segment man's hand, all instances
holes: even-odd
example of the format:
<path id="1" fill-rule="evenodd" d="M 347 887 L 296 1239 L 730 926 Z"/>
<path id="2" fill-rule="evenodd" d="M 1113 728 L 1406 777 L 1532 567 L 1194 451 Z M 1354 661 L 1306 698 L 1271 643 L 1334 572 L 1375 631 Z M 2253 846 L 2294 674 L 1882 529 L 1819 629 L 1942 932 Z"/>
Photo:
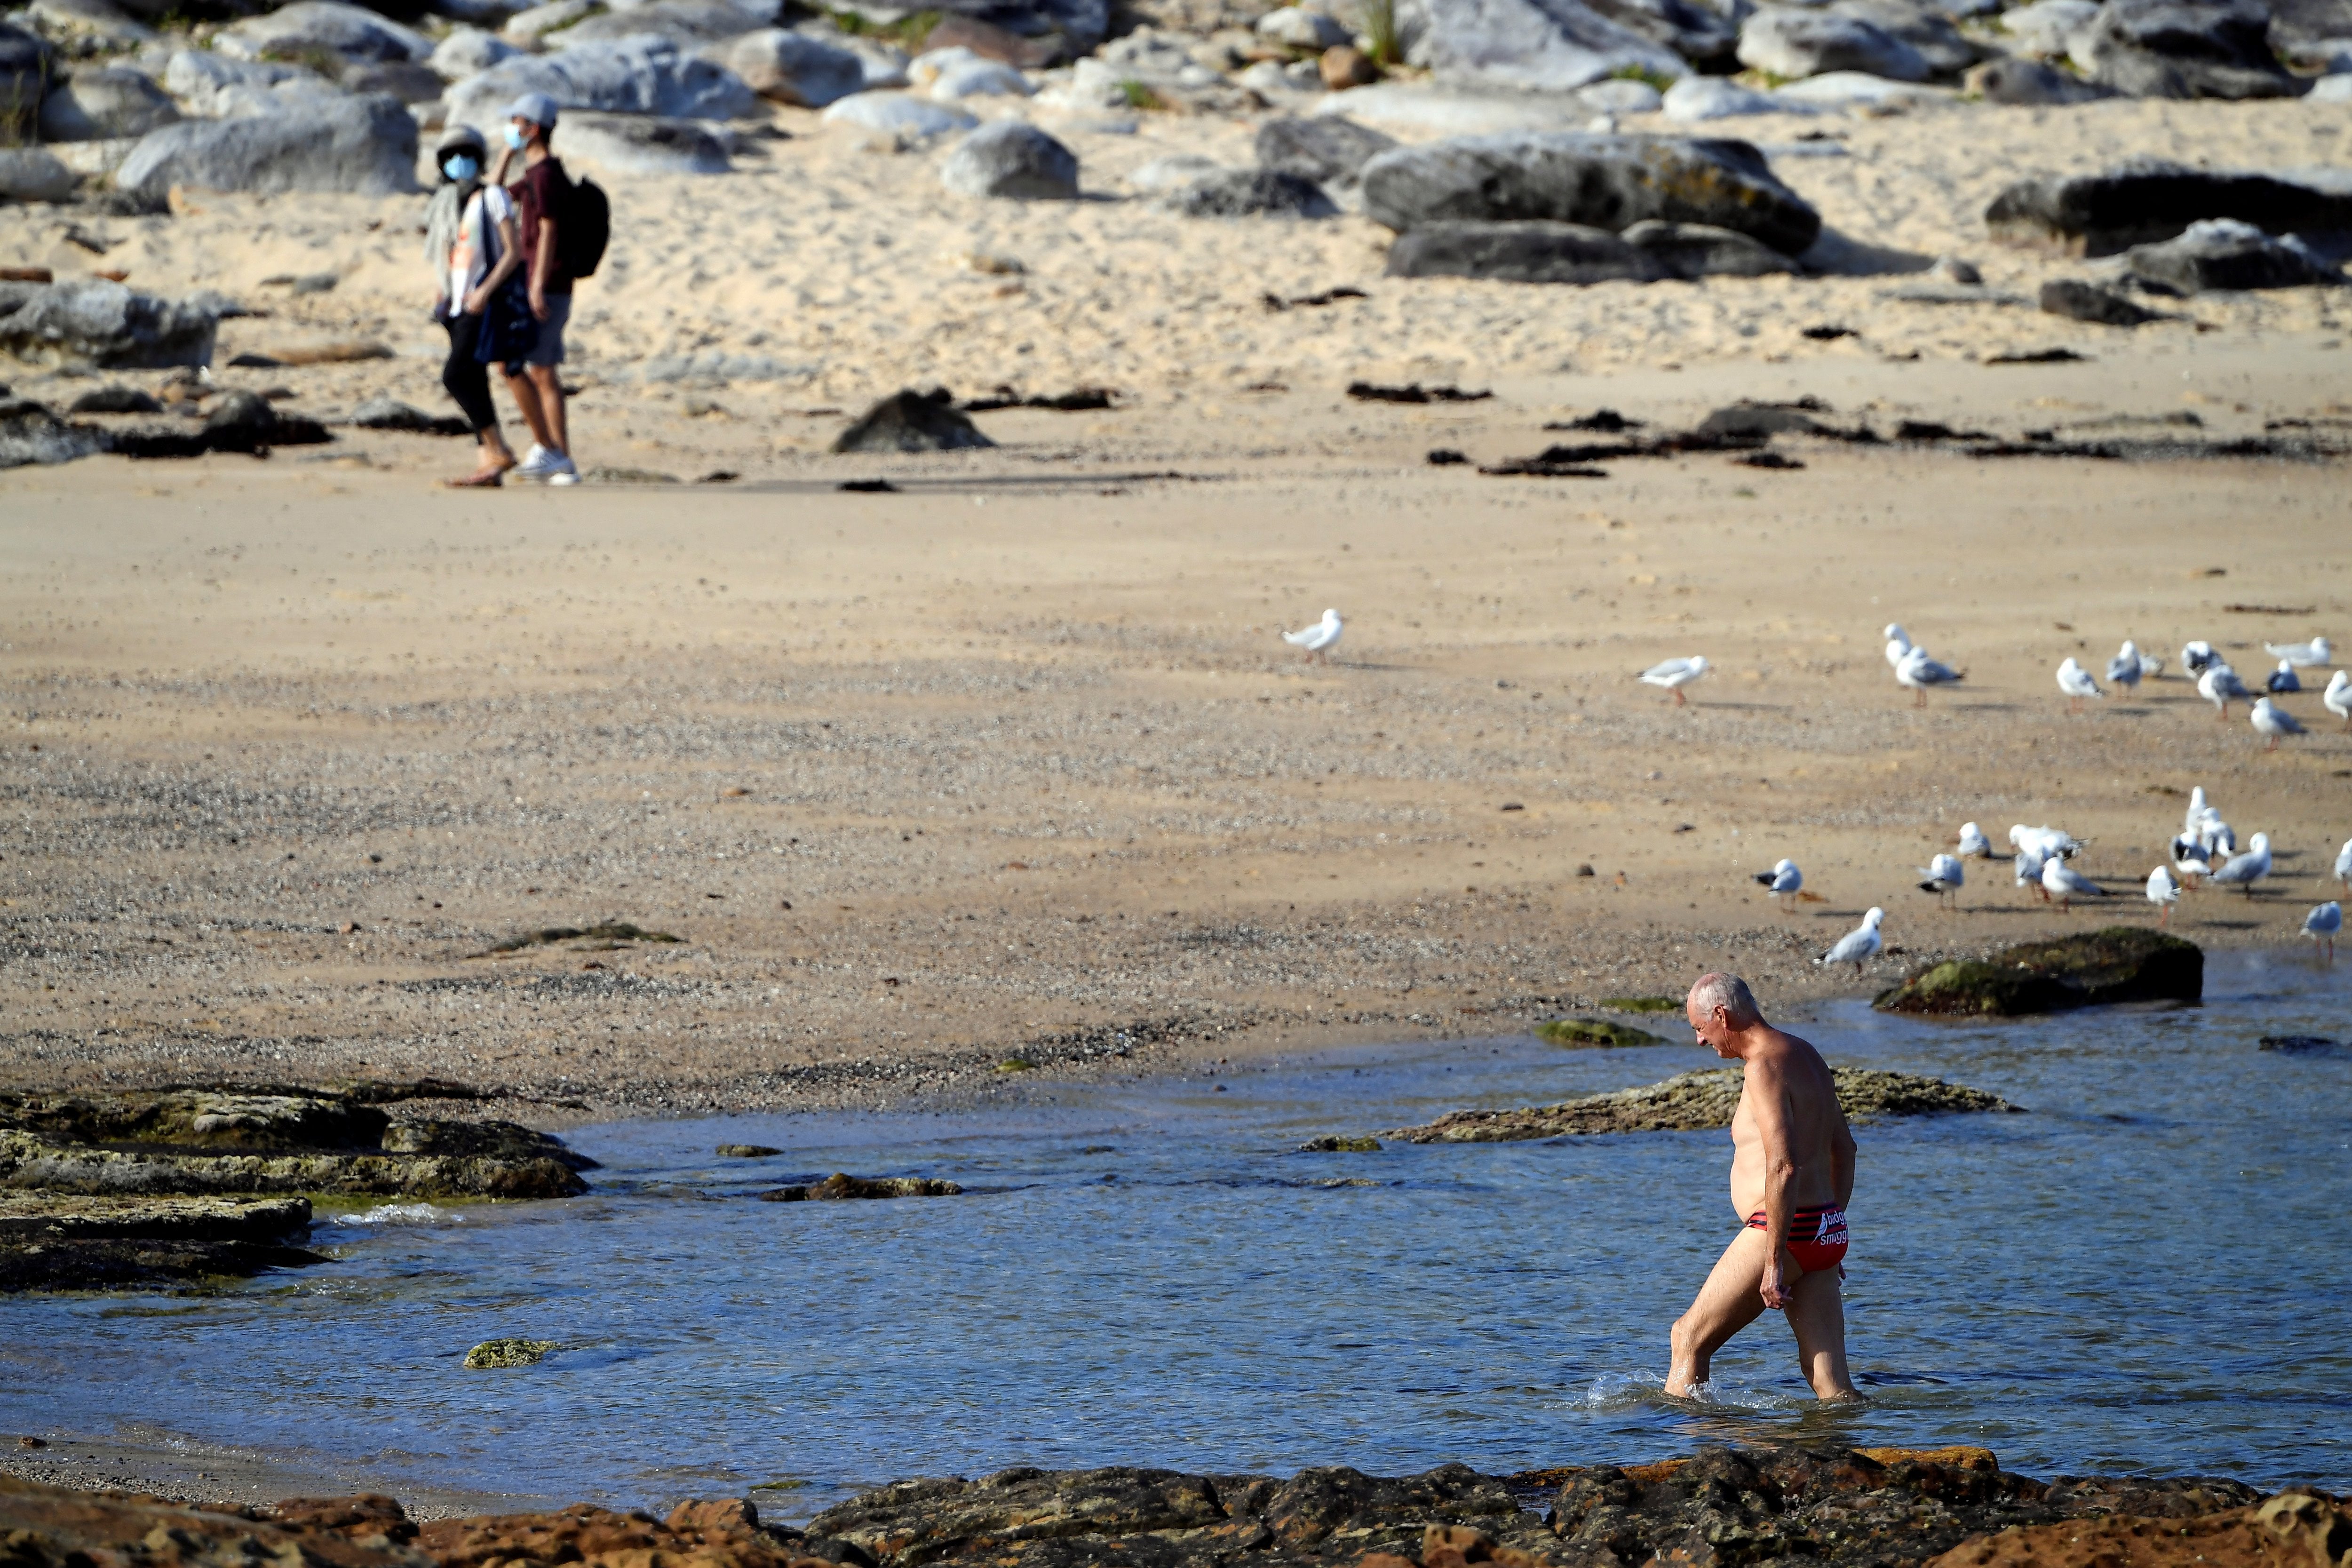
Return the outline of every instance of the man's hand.
<path id="1" fill-rule="evenodd" d="M 489 289 L 485 286 L 471 290 L 465 296 L 462 308 L 465 314 L 475 316 L 482 315 L 486 310 Z"/>
<path id="2" fill-rule="evenodd" d="M 532 313 L 537 320 L 543 321 L 548 319 L 549 311 L 545 294 L 541 287 L 535 280 L 530 290 L 530 303 Z"/>
<path id="3" fill-rule="evenodd" d="M 1759 1287 L 1759 1293 L 1766 1307 L 1772 1310 L 1784 1310 L 1790 1300 L 1789 1292 L 1785 1287 L 1783 1270 L 1780 1259 L 1777 1256 L 1768 1261 L 1764 1268 Z"/>

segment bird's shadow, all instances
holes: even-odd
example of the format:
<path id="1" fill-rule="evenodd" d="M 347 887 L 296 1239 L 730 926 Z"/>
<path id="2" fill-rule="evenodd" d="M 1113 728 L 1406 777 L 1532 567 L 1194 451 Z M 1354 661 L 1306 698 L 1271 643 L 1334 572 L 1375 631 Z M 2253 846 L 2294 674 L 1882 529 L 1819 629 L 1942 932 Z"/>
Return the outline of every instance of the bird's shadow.
<path id="1" fill-rule="evenodd" d="M 1773 704 L 1756 702 L 1719 701 L 1694 702 L 1690 706 L 1723 710 L 1746 711 L 1785 712 L 1795 710 L 1792 704 Z"/>

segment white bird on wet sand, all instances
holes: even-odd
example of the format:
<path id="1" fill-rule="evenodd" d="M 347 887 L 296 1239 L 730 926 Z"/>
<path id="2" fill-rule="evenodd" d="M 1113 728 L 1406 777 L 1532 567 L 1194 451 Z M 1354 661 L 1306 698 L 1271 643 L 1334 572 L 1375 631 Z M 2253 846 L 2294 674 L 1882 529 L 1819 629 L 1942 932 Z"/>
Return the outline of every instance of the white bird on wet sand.
<path id="1" fill-rule="evenodd" d="M 2299 693 L 2303 688 L 2294 667 L 2289 661 L 2281 660 L 2276 668 L 2265 680 L 2265 689 L 2273 695 Z"/>
<path id="2" fill-rule="evenodd" d="M 1678 706 L 1686 704 L 1681 688 L 1704 676 L 1710 668 L 1706 657 L 1695 655 L 1687 658 L 1664 660 L 1645 671 L 1638 678 L 1642 682 L 1666 689 L 1672 692 Z"/>
<path id="3" fill-rule="evenodd" d="M 2336 937 L 2341 928 L 2343 918 L 2340 903 L 2332 900 L 2315 907 L 2306 914 L 2302 924 L 2302 934 L 2323 945 L 2327 962 L 2333 962 Z"/>
<path id="4" fill-rule="evenodd" d="M 2339 850 L 2334 863 L 2332 873 L 2336 879 L 2352 889 L 2352 838 L 2348 838 Z"/>
<path id="5" fill-rule="evenodd" d="M 2329 711 L 2345 721 L 2347 729 L 2352 729 L 2352 674 L 2339 668 L 2333 675 L 2323 695 L 2323 706 Z"/>
<path id="6" fill-rule="evenodd" d="M 2037 847 L 2020 848 L 2013 860 L 2014 883 L 2020 887 L 2029 887 L 2048 902 L 2048 895 L 2042 883 L 2042 872 L 2050 857 Z"/>
<path id="7" fill-rule="evenodd" d="M 2315 637 L 2306 642 L 2292 644 L 2264 644 L 2266 650 L 2273 656 L 2292 666 L 2302 668 L 2324 666 L 2332 662 L 2332 647 L 2326 637 Z"/>
<path id="8" fill-rule="evenodd" d="M 1926 691 L 1930 688 L 1958 683 L 1965 679 L 1965 674 L 1932 658 L 1924 648 L 1915 647 L 1895 665 L 1895 673 L 1899 684 L 1915 691 L 1916 699 L 1914 706 L 1926 706 Z"/>
<path id="9" fill-rule="evenodd" d="M 2173 870 L 2191 886 L 2200 879 L 2209 879 L 2212 873 L 2211 856 L 2192 837 L 2185 836 L 2173 841 Z"/>
<path id="10" fill-rule="evenodd" d="M 2082 842 L 2067 832 L 2051 826 L 2029 827 L 2018 823 L 2009 830 L 2009 840 L 2017 849 L 2032 851 L 2042 858 L 2069 858 L 2084 847 Z"/>
<path id="11" fill-rule="evenodd" d="M 1328 663 L 1328 651 L 1338 644 L 1343 632 L 1343 623 L 1336 609 L 1327 608 L 1318 623 L 1297 632 L 1284 631 L 1282 635 L 1286 643 L 1304 649 L 1309 661 L 1320 658 Z"/>
<path id="12" fill-rule="evenodd" d="M 1951 854 L 1937 854 L 1927 867 L 1918 868 L 1924 879 L 1919 885 L 1921 890 L 1937 894 L 1940 900 L 1951 895 L 1955 903 L 1957 891 L 1965 883 L 1964 870 L 1960 860 Z"/>
<path id="13" fill-rule="evenodd" d="M 2192 787 L 2189 805 L 2184 814 L 2183 826 L 2184 834 L 2195 834 L 2202 818 L 2210 808 L 2205 790 L 2201 784 Z"/>
<path id="14" fill-rule="evenodd" d="M 2104 699 L 2105 694 L 2089 672 L 2082 668 L 2074 658 L 2067 657 L 2056 669 L 2056 681 L 2061 691 L 2070 699 L 2070 711 L 2082 712 L 2084 699 Z"/>
<path id="15" fill-rule="evenodd" d="M 1838 963 L 1853 963 L 1859 974 L 1867 960 L 1878 953 L 1884 945 L 1879 929 L 1885 917 L 1884 909 L 1874 906 L 1867 910 L 1860 926 L 1842 938 L 1817 963 L 1823 966 Z"/>
<path id="16" fill-rule="evenodd" d="M 2146 884 L 2145 894 L 2147 900 L 2159 908 L 2159 927 L 2166 925 L 2172 909 L 2181 897 L 2182 884 L 2168 867 L 2159 866 L 2151 871 Z"/>
<path id="17" fill-rule="evenodd" d="M 2255 883 L 2269 874 L 2272 868 L 2272 856 L 2267 834 L 2256 833 L 2252 837 L 2247 852 L 2230 858 L 2226 863 L 2213 870 L 2210 879 L 2218 886 L 2242 885 L 2250 898 Z"/>
<path id="18" fill-rule="evenodd" d="M 2253 695 L 2227 663 L 2216 662 L 2207 666 L 2199 679 L 2198 688 L 2200 696 L 2216 706 L 2221 721 L 2226 721 L 2231 700 L 2251 700 Z"/>
<path id="19" fill-rule="evenodd" d="M 1963 824 L 1959 831 L 1956 853 L 1962 858 L 1992 858 L 1993 852 L 1992 846 L 1977 823 L 1970 821 Z"/>
<path id="20" fill-rule="evenodd" d="M 1912 650 L 1914 646 L 1906 631 L 1900 624 L 1890 623 L 1884 628 L 1883 635 L 1885 640 L 1884 653 L 1890 667 L 1898 666 Z"/>
<path id="21" fill-rule="evenodd" d="M 1777 902 L 1794 896 L 1802 887 L 1802 874 L 1793 860 L 1783 858 L 1769 872 L 1754 874 L 1754 879 L 1774 896 Z"/>
<path id="22" fill-rule="evenodd" d="M 2184 670 L 2192 677 L 2200 676 L 2207 669 L 2219 661 L 2211 644 L 2208 641 L 2197 640 L 2185 643 L 2179 653 Z"/>
<path id="23" fill-rule="evenodd" d="M 2105 890 L 2086 877 L 2076 871 L 2063 859 L 2053 858 L 2044 861 L 2040 874 L 2044 891 L 2058 901 L 2062 912 L 2069 912 L 2073 898 L 2096 898 L 2105 896 Z"/>
<path id="24" fill-rule="evenodd" d="M 2267 751 L 2276 751 L 2280 738 L 2305 733 L 2305 726 L 2290 713 L 2275 705 L 2268 695 L 2254 701 L 2249 719 L 2256 731 L 2268 738 Z"/>
<path id="25" fill-rule="evenodd" d="M 2135 688 L 2143 676 L 2153 673 L 2146 668 L 2135 642 L 2127 639 L 2122 645 L 2118 654 L 2107 662 L 2106 677 L 2110 683 L 2128 689 Z"/>

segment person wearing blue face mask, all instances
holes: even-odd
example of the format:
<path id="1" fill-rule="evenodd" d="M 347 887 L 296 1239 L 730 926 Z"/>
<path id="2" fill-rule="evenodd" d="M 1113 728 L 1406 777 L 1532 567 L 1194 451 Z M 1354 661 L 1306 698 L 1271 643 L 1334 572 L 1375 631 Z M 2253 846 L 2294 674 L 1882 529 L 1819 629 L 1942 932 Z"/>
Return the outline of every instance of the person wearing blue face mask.
<path id="1" fill-rule="evenodd" d="M 446 328 L 451 344 L 442 380 L 477 437 L 478 462 L 471 475 L 446 482 L 465 489 L 496 487 L 518 461 L 500 431 L 485 365 L 476 353 L 488 301 L 522 264 L 514 204 L 503 189 L 480 180 L 486 150 L 478 131 L 461 125 L 450 127 L 436 144 L 435 157 L 442 177 L 427 207 L 425 254 L 437 279 L 435 315 Z"/>
<path id="2" fill-rule="evenodd" d="M 578 473 L 569 453 L 568 413 L 560 369 L 565 356 L 564 333 L 572 308 L 574 279 L 563 264 L 560 236 L 572 182 L 548 145 L 560 112 L 551 96 L 530 91 L 509 107 L 503 149 L 492 172 L 492 183 L 504 183 L 509 168 L 519 157 L 522 171 L 510 187 L 518 213 L 530 319 L 529 342 L 505 361 L 509 388 L 535 439 L 515 471 L 518 479 L 536 479 L 558 485 L 577 482 Z"/>

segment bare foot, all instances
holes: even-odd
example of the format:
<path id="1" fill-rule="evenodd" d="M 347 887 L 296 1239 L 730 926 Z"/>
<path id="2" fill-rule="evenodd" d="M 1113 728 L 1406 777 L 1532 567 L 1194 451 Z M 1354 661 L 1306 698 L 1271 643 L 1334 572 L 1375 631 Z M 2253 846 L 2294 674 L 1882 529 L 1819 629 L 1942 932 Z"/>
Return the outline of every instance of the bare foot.
<path id="1" fill-rule="evenodd" d="M 500 488 L 505 468 L 514 465 L 509 464 L 504 467 L 492 467 L 478 470 L 466 477 L 441 481 L 447 488 Z"/>

